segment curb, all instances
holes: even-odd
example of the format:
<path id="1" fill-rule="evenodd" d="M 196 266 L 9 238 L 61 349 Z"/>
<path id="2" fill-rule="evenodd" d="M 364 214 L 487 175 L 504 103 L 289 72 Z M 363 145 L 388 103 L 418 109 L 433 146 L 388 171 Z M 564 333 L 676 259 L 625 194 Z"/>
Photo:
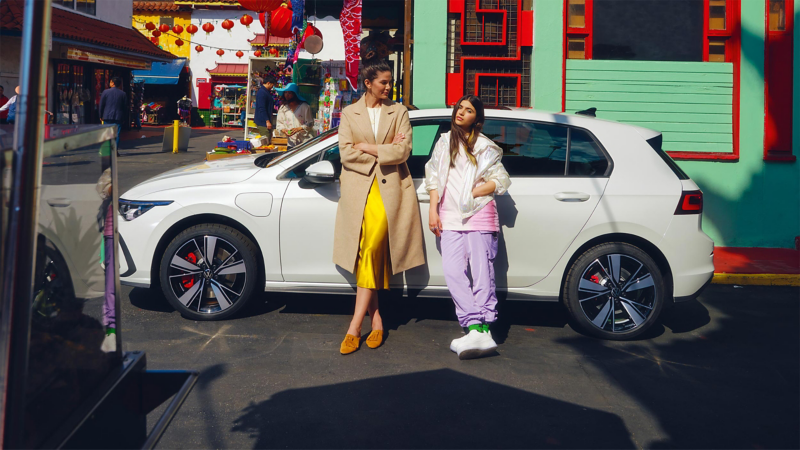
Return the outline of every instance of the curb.
<path id="1" fill-rule="evenodd" d="M 713 284 L 755 285 L 767 286 L 800 286 L 800 274 L 739 274 L 715 273 L 712 280 Z"/>

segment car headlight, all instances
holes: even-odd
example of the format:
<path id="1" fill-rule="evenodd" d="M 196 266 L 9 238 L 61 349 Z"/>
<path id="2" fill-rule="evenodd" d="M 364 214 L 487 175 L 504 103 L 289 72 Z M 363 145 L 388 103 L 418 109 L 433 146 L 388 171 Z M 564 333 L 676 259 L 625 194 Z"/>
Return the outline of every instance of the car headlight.
<path id="1" fill-rule="evenodd" d="M 125 220 L 129 221 L 133 220 L 142 215 L 154 207 L 159 206 L 164 206 L 173 203 L 173 201 L 128 201 L 130 200 L 119 199 L 119 212 Z"/>

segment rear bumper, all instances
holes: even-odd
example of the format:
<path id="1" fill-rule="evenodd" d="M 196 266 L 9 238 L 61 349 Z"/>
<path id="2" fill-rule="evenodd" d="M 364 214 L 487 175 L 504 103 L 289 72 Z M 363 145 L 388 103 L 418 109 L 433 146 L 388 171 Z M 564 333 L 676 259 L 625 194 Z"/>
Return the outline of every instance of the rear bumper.
<path id="1" fill-rule="evenodd" d="M 672 273 L 673 287 L 672 295 L 675 302 L 686 301 L 696 298 L 713 277 L 714 271 L 713 255 L 714 243 L 701 229 L 702 215 L 685 215 L 681 216 L 674 216 L 659 246 L 667 259 Z"/>
<path id="2" fill-rule="evenodd" d="M 708 277 L 707 281 L 694 293 L 689 295 L 683 296 L 677 296 L 673 297 L 674 303 L 681 303 L 685 302 L 692 301 L 698 298 L 700 294 L 704 291 L 707 286 L 711 284 L 713 277 L 713 272 Z"/>

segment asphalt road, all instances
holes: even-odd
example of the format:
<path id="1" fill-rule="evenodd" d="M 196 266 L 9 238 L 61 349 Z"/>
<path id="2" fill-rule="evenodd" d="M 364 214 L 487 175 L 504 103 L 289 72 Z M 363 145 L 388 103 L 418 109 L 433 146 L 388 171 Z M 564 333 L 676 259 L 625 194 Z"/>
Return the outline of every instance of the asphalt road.
<path id="1" fill-rule="evenodd" d="M 385 346 L 342 356 L 337 352 L 353 310 L 353 297 L 290 294 L 258 296 L 237 318 L 220 322 L 197 322 L 181 318 L 156 290 L 122 288 L 121 329 L 125 350 L 145 350 L 150 369 L 193 369 L 201 371 L 200 380 L 159 444 L 161 448 L 656 448 L 800 448 L 800 288 L 711 286 L 698 300 L 665 311 L 663 318 L 647 335 L 633 342 L 609 342 L 583 336 L 571 327 L 565 309 L 556 304 L 502 301 L 493 334 L 500 346 L 497 356 L 461 362 L 449 350 L 449 341 L 461 333 L 450 300 L 409 299 L 390 294 L 380 298 L 388 336 Z M 121 192 L 149 176 L 203 158 L 199 151 L 223 134 L 193 138 L 194 151 L 178 155 L 155 153 L 143 142 L 134 149 L 131 141 L 123 143 L 120 170 Z M 153 424 L 160 410 L 149 417 Z"/>

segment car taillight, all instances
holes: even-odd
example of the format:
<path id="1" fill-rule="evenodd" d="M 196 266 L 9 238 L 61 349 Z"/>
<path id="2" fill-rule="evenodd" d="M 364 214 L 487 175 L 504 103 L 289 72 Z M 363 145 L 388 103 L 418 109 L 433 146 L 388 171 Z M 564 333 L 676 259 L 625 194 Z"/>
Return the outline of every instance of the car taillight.
<path id="1" fill-rule="evenodd" d="M 675 212 L 676 215 L 701 214 L 703 210 L 703 196 L 702 191 L 697 190 L 695 191 L 683 191 L 679 203 Z"/>

